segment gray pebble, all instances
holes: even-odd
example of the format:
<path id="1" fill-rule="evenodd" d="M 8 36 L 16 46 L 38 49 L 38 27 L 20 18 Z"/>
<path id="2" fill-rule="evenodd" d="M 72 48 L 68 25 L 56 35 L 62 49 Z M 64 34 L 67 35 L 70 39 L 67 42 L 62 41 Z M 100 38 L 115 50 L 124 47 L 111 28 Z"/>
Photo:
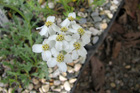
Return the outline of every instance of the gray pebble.
<path id="1" fill-rule="evenodd" d="M 81 18 L 79 21 L 80 24 L 85 24 L 87 21 L 87 19 L 85 18 Z"/>

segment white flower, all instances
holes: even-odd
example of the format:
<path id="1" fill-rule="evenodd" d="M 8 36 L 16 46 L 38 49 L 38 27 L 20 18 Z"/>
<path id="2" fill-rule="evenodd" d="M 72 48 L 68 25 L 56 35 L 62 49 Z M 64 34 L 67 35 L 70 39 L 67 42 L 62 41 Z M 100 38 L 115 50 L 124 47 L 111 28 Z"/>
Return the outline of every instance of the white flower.
<path id="1" fill-rule="evenodd" d="M 70 54 L 65 54 L 64 56 L 63 52 L 59 52 L 54 48 L 52 48 L 51 51 L 53 55 L 54 56 L 50 58 L 47 62 L 48 67 L 53 67 L 57 65 L 59 70 L 62 72 L 66 72 L 67 70 L 67 68 L 66 63 L 70 63 L 73 62 L 73 61 Z"/>
<path id="2" fill-rule="evenodd" d="M 54 35 L 56 33 L 54 32 L 58 32 L 56 31 L 60 28 L 54 24 L 55 20 L 55 17 L 54 16 L 50 16 L 48 17 L 47 18 L 46 23 L 44 24 L 45 25 L 36 29 L 40 29 L 42 30 L 38 33 L 42 36 L 45 35 L 47 37 L 50 35 Z"/>
<path id="3" fill-rule="evenodd" d="M 77 40 L 79 39 L 83 40 L 82 41 L 85 45 L 89 43 L 90 42 L 91 32 L 89 31 L 84 30 L 82 27 L 76 24 L 71 26 L 74 28 L 70 31 L 76 34 L 72 34 L 74 35 L 72 37 Z"/>
<path id="4" fill-rule="evenodd" d="M 54 47 L 54 42 L 46 39 L 43 41 L 43 44 L 34 44 L 32 47 L 32 51 L 36 53 L 42 53 L 42 57 L 43 61 L 47 61 L 52 55 L 51 51 L 51 47 Z"/>
<path id="5" fill-rule="evenodd" d="M 84 57 L 86 57 L 87 53 L 86 49 L 84 47 L 85 43 L 84 45 L 82 42 L 74 40 L 75 41 L 71 41 L 70 44 L 70 51 L 73 51 L 71 52 L 72 54 L 72 59 L 75 60 L 79 58 L 79 56 Z"/>
<path id="6" fill-rule="evenodd" d="M 74 11 L 73 13 L 69 13 L 68 16 L 69 17 L 65 19 L 60 25 L 63 27 L 69 27 L 67 26 L 72 25 L 76 24 L 75 19 L 76 19 L 76 15 Z"/>
<path id="7" fill-rule="evenodd" d="M 48 38 L 49 40 L 53 40 L 57 43 L 55 43 L 55 48 L 59 51 L 64 50 L 68 50 L 69 49 L 69 45 L 68 41 L 71 41 L 72 40 L 71 36 L 67 35 L 67 36 L 63 34 L 58 34 L 60 35 L 53 35 Z"/>

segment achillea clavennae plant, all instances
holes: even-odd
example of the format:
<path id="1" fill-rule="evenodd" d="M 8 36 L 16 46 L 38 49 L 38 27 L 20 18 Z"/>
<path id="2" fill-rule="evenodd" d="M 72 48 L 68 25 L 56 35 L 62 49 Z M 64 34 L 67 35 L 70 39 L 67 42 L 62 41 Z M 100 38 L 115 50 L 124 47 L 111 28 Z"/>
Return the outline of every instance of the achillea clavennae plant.
<path id="1" fill-rule="evenodd" d="M 73 13 L 69 13 L 68 18 L 66 18 L 60 25 L 62 26 L 60 27 L 55 24 L 55 18 L 54 16 L 50 16 L 48 17 L 44 26 L 37 28 L 42 30 L 38 33 L 42 36 L 45 36 L 46 38 L 43 42 L 42 44 L 34 44 L 32 47 L 33 52 L 38 53 L 42 53 L 42 58 L 44 62 L 45 60 L 48 66 L 49 67 L 53 67 L 57 65 L 59 70 L 62 72 L 66 72 L 67 70 L 67 68 L 66 63 L 70 63 L 79 58 L 79 57 L 86 58 L 87 52 L 84 46 L 90 42 L 90 40 L 91 32 L 89 31 L 84 30 L 80 25 L 76 24 L 75 18 L 76 20 L 76 15 L 73 11 Z"/>

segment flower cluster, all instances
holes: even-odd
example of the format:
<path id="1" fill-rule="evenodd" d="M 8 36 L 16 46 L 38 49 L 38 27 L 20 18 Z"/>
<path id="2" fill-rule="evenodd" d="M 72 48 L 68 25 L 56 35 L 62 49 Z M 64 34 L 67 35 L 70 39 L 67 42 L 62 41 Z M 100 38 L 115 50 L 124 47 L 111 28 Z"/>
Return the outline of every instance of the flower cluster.
<path id="1" fill-rule="evenodd" d="M 45 24 L 41 27 L 37 28 L 42 30 L 38 33 L 42 36 L 45 36 L 46 38 L 43 42 L 42 44 L 34 44 L 32 47 L 33 52 L 37 53 L 41 53 L 42 55 L 42 59 L 47 62 L 48 67 L 53 67 L 57 65 L 59 70 L 62 72 L 66 72 L 67 70 L 67 68 L 66 63 L 70 63 L 79 58 L 80 57 L 86 58 L 87 51 L 85 50 L 84 46 L 90 42 L 90 40 L 91 32 L 84 30 L 80 25 L 76 24 L 75 18 L 76 20 L 76 15 L 73 11 L 73 13 L 69 13 L 68 18 L 65 19 L 60 25 L 60 27 L 55 24 L 55 17 L 53 16 L 49 16 L 47 19 Z"/>

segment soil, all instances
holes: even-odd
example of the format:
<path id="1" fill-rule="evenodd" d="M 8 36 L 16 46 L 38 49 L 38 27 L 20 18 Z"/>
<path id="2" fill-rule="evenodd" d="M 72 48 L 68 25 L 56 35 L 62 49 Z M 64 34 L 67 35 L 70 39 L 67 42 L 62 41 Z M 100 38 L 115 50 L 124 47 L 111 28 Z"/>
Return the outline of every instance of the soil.
<path id="1" fill-rule="evenodd" d="M 125 4 L 124 5 L 121 9 L 117 17 L 106 38 L 95 54 L 88 63 L 84 69 L 80 78 L 79 82 L 78 82 L 76 87 L 74 93 L 140 93 L 140 42 L 140 8 L 139 10 L 140 5 L 140 1 L 138 0 L 125 0 Z"/>

